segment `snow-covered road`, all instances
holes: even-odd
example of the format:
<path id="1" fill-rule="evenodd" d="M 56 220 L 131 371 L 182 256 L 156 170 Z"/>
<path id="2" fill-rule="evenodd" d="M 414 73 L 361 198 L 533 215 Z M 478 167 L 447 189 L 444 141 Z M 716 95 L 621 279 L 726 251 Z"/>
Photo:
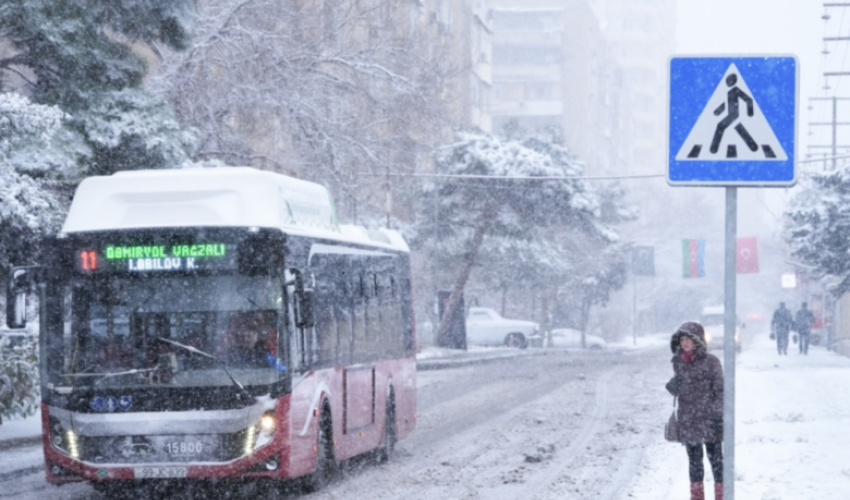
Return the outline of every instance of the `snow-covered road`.
<path id="1" fill-rule="evenodd" d="M 399 446 L 401 456 L 392 464 L 351 474 L 335 485 L 308 498 L 326 499 L 355 498 L 395 499 L 404 498 L 431 499 L 619 499 L 637 469 L 647 441 L 659 433 L 667 412 L 666 399 L 656 390 L 669 378 L 666 353 L 659 349 L 650 352 L 597 354 L 576 352 L 449 371 L 419 374 L 423 403 L 417 433 Z M 440 398 L 445 390 L 458 391 L 460 387 L 465 392 L 429 405 L 429 398 Z"/>
<path id="2" fill-rule="evenodd" d="M 337 482 L 311 496 L 278 491 L 263 492 L 266 498 L 340 499 L 345 498 L 400 499 L 404 498 L 429 499 L 619 499 L 638 468 L 646 444 L 659 433 L 667 411 L 666 399 L 657 389 L 669 378 L 666 353 L 659 349 L 647 351 L 594 353 L 563 351 L 544 356 L 524 357 L 471 367 L 418 373 L 419 416 L 416 434 L 399 443 L 397 455 L 391 463 L 379 466 L 350 464 Z M 55 488 L 45 484 L 40 472 L 0 484 L 0 498 L 35 498 L 76 499 L 103 498 L 86 485 L 78 484 Z M 222 491 L 224 497 L 242 496 L 235 491 Z"/>

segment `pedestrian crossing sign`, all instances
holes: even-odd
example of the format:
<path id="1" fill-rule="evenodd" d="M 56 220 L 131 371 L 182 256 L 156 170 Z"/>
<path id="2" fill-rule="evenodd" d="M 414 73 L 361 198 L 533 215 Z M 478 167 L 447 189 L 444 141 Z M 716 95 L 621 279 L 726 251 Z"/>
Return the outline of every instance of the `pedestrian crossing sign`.
<path id="1" fill-rule="evenodd" d="M 759 186 L 790 186 L 796 183 L 796 131 L 798 96 L 798 62 L 795 56 L 737 57 L 677 57 L 669 59 L 668 182 L 672 185 Z"/>

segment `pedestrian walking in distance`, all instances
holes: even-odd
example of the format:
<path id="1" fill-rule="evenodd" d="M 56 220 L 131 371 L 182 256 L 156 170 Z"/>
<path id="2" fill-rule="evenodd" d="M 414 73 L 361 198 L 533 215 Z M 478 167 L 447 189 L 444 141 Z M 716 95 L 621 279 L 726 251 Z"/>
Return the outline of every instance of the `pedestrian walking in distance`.
<path id="1" fill-rule="evenodd" d="M 812 312 L 807 307 L 807 303 L 803 302 L 801 305 L 801 309 L 797 311 L 794 321 L 794 326 L 799 336 L 799 345 L 801 354 L 807 355 L 808 348 L 811 331 L 815 318 Z"/>
<path id="2" fill-rule="evenodd" d="M 790 330 L 793 323 L 793 319 L 791 311 L 785 307 L 785 302 L 780 302 L 778 309 L 774 312 L 771 323 L 771 336 L 776 338 L 778 353 L 787 355 L 788 339 Z"/>
<path id="3" fill-rule="evenodd" d="M 674 355 L 672 361 L 674 375 L 665 388 L 679 400 L 677 413 L 679 441 L 685 446 L 689 462 L 690 500 L 705 500 L 704 483 L 703 447 L 705 448 L 715 482 L 715 500 L 723 500 L 723 467 L 722 460 L 724 383 L 722 366 L 718 358 L 708 352 L 703 327 L 697 322 L 686 322 L 672 335 L 670 347 Z"/>

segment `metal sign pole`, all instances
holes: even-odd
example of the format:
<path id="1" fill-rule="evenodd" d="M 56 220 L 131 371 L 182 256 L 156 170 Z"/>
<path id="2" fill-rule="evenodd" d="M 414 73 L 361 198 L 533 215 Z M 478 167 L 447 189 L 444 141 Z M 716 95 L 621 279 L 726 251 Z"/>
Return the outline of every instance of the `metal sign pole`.
<path id="1" fill-rule="evenodd" d="M 736 346 L 735 338 L 736 324 L 736 268 L 737 246 L 737 187 L 726 187 L 725 256 L 724 343 L 724 430 L 723 452 L 724 458 L 723 465 L 724 499 L 729 500 L 734 500 L 734 485 L 735 477 L 734 473 L 735 413 L 735 368 Z"/>
<path id="2" fill-rule="evenodd" d="M 672 56 L 668 65 L 668 134 L 667 138 L 668 170 L 667 181 L 672 186 L 714 186 L 726 188 L 724 339 L 724 438 L 722 446 L 724 454 L 723 491 L 725 500 L 734 500 L 735 387 L 736 329 L 737 187 L 791 187 L 797 183 L 797 154 L 799 63 L 795 55 L 750 55 Z"/>

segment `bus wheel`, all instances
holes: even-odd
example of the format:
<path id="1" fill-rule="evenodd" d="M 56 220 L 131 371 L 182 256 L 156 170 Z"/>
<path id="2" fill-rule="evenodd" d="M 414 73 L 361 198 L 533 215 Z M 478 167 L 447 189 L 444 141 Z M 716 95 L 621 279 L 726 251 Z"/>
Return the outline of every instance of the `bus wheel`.
<path id="1" fill-rule="evenodd" d="M 394 455 L 398 432 L 396 418 L 394 394 L 391 389 L 388 397 L 386 410 L 385 425 L 385 429 L 377 456 L 378 458 L 378 463 L 391 461 L 390 460 Z"/>
<path id="2" fill-rule="evenodd" d="M 523 349 L 527 348 L 528 344 L 523 334 L 516 332 L 512 332 L 514 333 L 509 333 L 506 337 L 505 342 L 505 346 Z"/>
<path id="3" fill-rule="evenodd" d="M 336 473 L 337 467 L 334 451 L 332 423 L 329 408 L 325 405 L 320 418 L 316 452 L 317 456 L 317 465 L 315 470 L 308 478 L 306 487 L 308 491 L 314 492 L 319 490 L 331 482 Z"/>

